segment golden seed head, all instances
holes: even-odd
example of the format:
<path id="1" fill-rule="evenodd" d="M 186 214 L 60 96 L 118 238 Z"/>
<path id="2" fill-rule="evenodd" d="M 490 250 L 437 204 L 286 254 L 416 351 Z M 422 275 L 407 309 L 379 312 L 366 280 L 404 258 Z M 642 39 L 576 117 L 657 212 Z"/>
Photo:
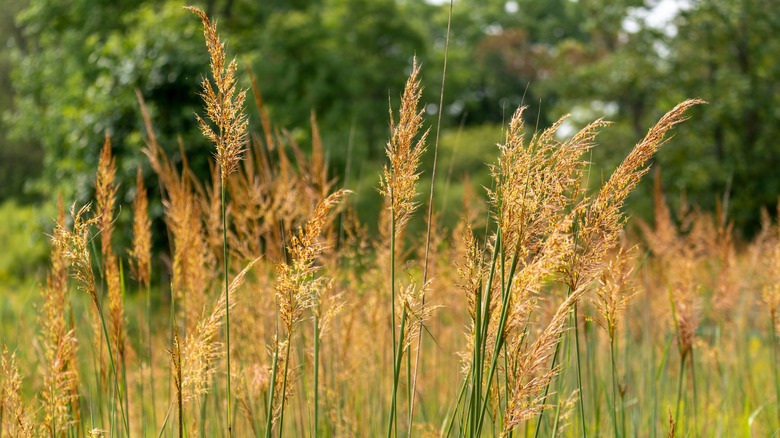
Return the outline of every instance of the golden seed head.
<path id="1" fill-rule="evenodd" d="M 96 199 L 97 209 L 96 214 L 100 218 L 98 224 L 101 235 L 101 254 L 105 258 L 112 254 L 111 242 L 111 238 L 113 230 L 113 217 L 116 200 L 117 188 L 115 184 L 116 164 L 111 152 L 111 142 L 108 132 L 106 132 L 104 145 L 100 155 L 95 186 L 96 190 Z"/>
<path id="2" fill-rule="evenodd" d="M 342 199 L 350 191 L 340 190 L 330 195 L 317 206 L 306 225 L 290 238 L 288 249 L 292 263 L 280 262 L 276 268 L 277 281 L 275 287 L 276 295 L 279 300 L 279 306 L 280 316 L 288 332 L 292 331 L 296 323 L 300 320 L 303 310 L 317 305 L 325 278 L 315 276 L 319 268 L 313 265 L 315 261 L 325 248 L 318 240 L 327 221 L 328 214 Z"/>
<path id="3" fill-rule="evenodd" d="M 71 209 L 71 215 L 74 221 L 72 230 L 68 230 L 64 224 L 57 224 L 53 236 L 53 246 L 65 248 L 64 257 L 74 270 L 73 275 L 79 282 L 79 288 L 89 295 L 96 309 L 99 307 L 95 282 L 89 249 L 89 241 L 90 227 L 98 223 L 100 216 L 86 219 L 92 204 L 85 204 L 77 213 L 74 205 Z"/>
<path id="4" fill-rule="evenodd" d="M 187 6 L 186 9 L 196 14 L 202 21 L 207 48 L 210 56 L 210 63 L 213 82 L 207 78 L 203 79 L 201 96 L 204 100 L 207 115 L 211 123 L 196 115 L 200 128 L 204 136 L 216 145 L 216 160 L 220 168 L 223 181 L 230 174 L 237 169 L 238 163 L 241 159 L 247 139 L 248 118 L 243 112 L 243 107 L 246 95 L 246 90 L 237 91 L 236 80 L 237 63 L 234 58 L 226 67 L 226 55 L 225 44 L 219 39 L 216 22 L 212 23 L 204 12 L 197 7 Z"/>
<path id="5" fill-rule="evenodd" d="M 422 91 L 419 78 L 420 67 L 415 57 L 411 74 L 407 81 L 402 96 L 398 122 L 396 126 L 390 107 L 390 122 L 391 138 L 386 147 L 386 154 L 389 160 L 389 166 L 385 165 L 380 182 L 380 193 L 390 200 L 390 206 L 395 222 L 396 231 L 401 230 L 405 225 L 418 205 L 414 200 L 417 194 L 416 185 L 420 174 L 418 170 L 422 155 L 425 150 L 425 141 L 429 131 L 424 132 L 415 143 L 415 139 L 422 127 L 422 110 L 417 110 Z"/>
<path id="6" fill-rule="evenodd" d="M 132 273 L 137 280 L 145 286 L 149 285 L 151 273 L 151 219 L 149 218 L 147 193 L 144 184 L 141 169 L 137 168 L 136 195 L 133 204 L 133 245 L 130 251 L 130 256 L 134 262 L 131 266 Z"/>

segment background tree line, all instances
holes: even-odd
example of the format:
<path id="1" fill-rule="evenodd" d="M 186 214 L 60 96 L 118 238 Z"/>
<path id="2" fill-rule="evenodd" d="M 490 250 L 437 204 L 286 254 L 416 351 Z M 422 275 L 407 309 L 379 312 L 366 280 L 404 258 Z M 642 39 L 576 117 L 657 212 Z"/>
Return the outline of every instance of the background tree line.
<path id="1" fill-rule="evenodd" d="M 467 174 L 477 181 L 485 177 L 479 151 L 489 151 L 501 137 L 500 125 L 520 103 L 528 105 L 528 124 L 542 128 L 566 112 L 574 113 L 566 131 L 601 115 L 618 123 L 603 133 L 592 161 L 607 164 L 593 170 L 598 179 L 609 171 L 661 113 L 685 97 L 701 97 L 711 104 L 694 111 L 695 123 L 684 124 L 671 147 L 663 149 L 656 160 L 664 170 L 664 185 L 673 200 L 683 192 L 689 202 L 711 210 L 728 193 L 728 215 L 746 235 L 757 231 L 761 206 L 774 210 L 779 192 L 780 89 L 780 39 L 780 8 L 770 0 L 692 0 L 675 5 L 679 11 L 669 23 L 656 24 L 650 11 L 659 3 L 651 0 L 456 0 L 454 5 L 445 101 L 443 156 L 457 179 Z M 139 90 L 148 104 L 160 142 L 174 155 L 182 142 L 194 171 L 205 173 L 212 151 L 198 131 L 192 112 L 199 110 L 198 86 L 208 64 L 200 45 L 199 24 L 181 9 L 181 1 L 123 0 L 0 0 L 0 104 L 3 114 L 0 136 L 0 200 L 24 204 L 49 202 L 60 192 L 68 199 L 88 199 L 104 131 L 110 132 L 119 164 L 118 177 L 129 199 L 136 167 L 143 166 L 143 125 L 134 90 Z M 429 123 L 435 120 L 449 4 L 411 0 L 208 0 L 202 6 L 219 21 L 232 53 L 253 70 L 274 123 L 304 145 L 310 136 L 309 115 L 314 110 L 324 139 L 332 175 L 372 193 L 377 173 L 363 167 L 346 163 L 380 163 L 387 135 L 387 103 L 395 103 L 414 54 L 422 61 Z M 652 209 L 648 185 L 629 204 L 641 217 Z M 242 85 L 249 86 L 245 69 L 241 74 Z M 375 202 L 357 203 L 365 210 Z"/>

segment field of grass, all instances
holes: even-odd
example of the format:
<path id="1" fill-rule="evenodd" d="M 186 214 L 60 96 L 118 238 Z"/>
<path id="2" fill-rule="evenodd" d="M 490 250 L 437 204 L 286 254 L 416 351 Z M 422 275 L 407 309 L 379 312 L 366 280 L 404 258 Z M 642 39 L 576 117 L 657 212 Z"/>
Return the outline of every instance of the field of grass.
<path id="1" fill-rule="evenodd" d="M 331 182 L 314 120 L 313 145 L 306 152 L 272 126 L 256 91 L 236 89 L 236 63 L 228 61 L 215 27 L 200 11 L 192 9 L 202 20 L 213 71 L 203 84 L 205 110 L 197 120 L 205 136 L 215 143 L 213 178 L 202 182 L 166 156 L 154 136 L 153 121 L 146 115 L 147 158 L 162 187 L 169 254 L 153 254 L 147 192 L 140 174 L 134 192 L 132 229 L 117 229 L 116 165 L 108 136 L 101 154 L 94 203 L 66 208 L 63 200 L 51 232 L 49 273 L 18 303 L 2 303 L 4 345 L 0 362 L 0 435 L 5 436 L 546 436 L 771 436 L 780 426 L 777 335 L 780 300 L 780 226 L 767 219 L 762 232 L 752 243 L 736 242 L 727 217 L 687 208 L 671 213 L 657 184 L 655 220 L 626 232 L 623 203 L 649 169 L 649 160 L 697 100 L 684 101 L 661 118 L 597 191 L 590 191 L 588 153 L 607 123 L 599 119 L 567 139 L 555 135 L 562 120 L 544 132 L 526 132 L 520 107 L 506 127 L 486 191 L 464 190 L 460 224 L 452 231 L 439 227 L 435 192 L 418 193 L 420 180 L 433 178 L 434 169 L 420 168 L 423 153 L 436 153 L 438 132 L 424 130 L 419 103 L 422 71 L 415 63 L 391 122 L 386 165 L 376 184 L 385 201 L 374 227 L 359 222 L 350 202 L 350 191 Z M 254 99 L 265 133 L 248 139 L 244 98 Z M 419 234 L 406 227 L 415 214 L 427 225 Z M 118 234 L 130 235 L 131 248 L 118 248 Z"/>

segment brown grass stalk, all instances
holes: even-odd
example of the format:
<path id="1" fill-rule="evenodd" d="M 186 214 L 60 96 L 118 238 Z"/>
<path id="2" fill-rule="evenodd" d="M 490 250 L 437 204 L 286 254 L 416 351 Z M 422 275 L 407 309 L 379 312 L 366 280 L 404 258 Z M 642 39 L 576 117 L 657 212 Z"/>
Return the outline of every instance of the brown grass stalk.
<path id="1" fill-rule="evenodd" d="M 22 382 L 15 353 L 9 353 L 7 348 L 4 344 L 0 360 L 0 407 L 3 415 L 0 415 L 0 428 L 9 436 L 24 438 L 35 436 L 33 417 L 24 404 L 21 395 Z"/>
<path id="2" fill-rule="evenodd" d="M 152 249 L 151 220 L 149 217 L 147 192 L 145 187 L 140 166 L 137 170 L 136 187 L 136 195 L 133 202 L 133 243 L 132 248 L 129 252 L 132 261 L 131 268 L 132 274 L 137 281 L 146 288 L 150 285 L 151 275 L 151 253 Z"/>
<path id="3" fill-rule="evenodd" d="M 78 389 L 79 379 L 76 358 L 77 342 L 74 329 L 69 326 L 65 318 L 70 311 L 67 278 L 67 262 L 65 255 L 67 248 L 63 247 L 63 236 L 54 236 L 52 240 L 51 265 L 46 284 L 42 291 L 43 305 L 40 317 L 41 339 L 45 363 L 43 374 L 43 389 L 41 396 L 43 412 L 43 426 L 50 435 L 58 435 L 79 419 L 80 414 L 78 401 L 79 393 Z M 65 215 L 61 197 L 58 206 L 57 227 L 54 232 L 62 233 L 65 229 Z"/>

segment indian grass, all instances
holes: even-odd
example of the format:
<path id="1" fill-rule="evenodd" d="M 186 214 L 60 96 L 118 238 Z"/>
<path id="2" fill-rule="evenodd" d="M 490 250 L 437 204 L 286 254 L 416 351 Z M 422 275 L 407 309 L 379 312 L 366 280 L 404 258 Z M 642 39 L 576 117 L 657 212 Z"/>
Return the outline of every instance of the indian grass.
<path id="1" fill-rule="evenodd" d="M 416 185 L 420 175 L 418 169 L 422 155 L 425 150 L 425 141 L 429 131 L 419 134 L 422 127 L 423 111 L 418 106 L 422 91 L 419 77 L 420 69 L 415 58 L 410 76 L 406 83 L 401 99 L 397 125 L 390 109 L 390 124 L 391 138 L 386 145 L 386 154 L 390 165 L 385 165 L 380 183 L 380 192 L 385 198 L 385 203 L 389 205 L 390 227 L 390 271 L 391 321 L 393 369 L 393 382 L 387 434 L 390 438 L 396 428 L 397 412 L 396 395 L 400 374 L 400 362 L 404 351 L 403 344 L 407 310 L 402 304 L 400 329 L 396 334 L 396 264 L 397 238 L 403 231 L 418 205 L 414 200 L 416 196 Z"/>
<path id="2" fill-rule="evenodd" d="M 776 354 L 776 333 L 770 330 L 765 339 L 746 333 L 757 326 L 745 313 L 718 317 L 745 288 L 764 282 L 771 305 L 771 273 L 767 268 L 737 283 L 733 273 L 748 272 L 746 251 L 729 243 L 733 232 L 720 218 L 713 228 L 701 216 L 686 216 L 693 225 L 664 236 L 661 230 L 672 225 L 656 218 L 654 233 L 644 235 L 649 262 L 613 255 L 625 238 L 622 207 L 667 132 L 696 101 L 686 102 L 662 118 L 599 191 L 591 194 L 581 182 L 588 167 L 585 158 L 604 122 L 598 121 L 566 140 L 555 134 L 562 121 L 537 134 L 524 133 L 521 110 L 511 119 L 496 167 L 484 223 L 472 212 L 454 236 L 438 227 L 431 194 L 424 238 L 409 231 L 408 219 L 418 206 L 415 197 L 425 136 L 419 105 L 421 83 L 410 78 L 401 103 L 400 122 L 391 121 L 388 161 L 380 186 L 388 207 L 376 238 L 345 208 L 338 228 L 329 215 L 345 192 L 332 193 L 323 138 L 312 115 L 312 149 L 304 152 L 294 137 L 272 127 L 256 85 L 252 88 L 265 131 L 249 139 L 234 135 L 243 122 L 237 87 L 229 99 L 228 75 L 238 75 L 234 62 L 227 64 L 213 24 L 203 19 L 213 72 L 203 89 L 208 115 L 196 120 L 217 148 L 211 179 L 197 181 L 183 153 L 180 162 L 168 158 L 154 136 L 151 119 L 143 105 L 149 163 L 162 188 L 164 224 L 171 243 L 170 256 L 154 258 L 150 248 L 151 226 L 141 170 L 136 183 L 132 250 L 116 253 L 110 236 L 116 214 L 110 200 L 126 190 L 110 183 L 111 157 L 102 160 L 100 213 L 73 212 L 75 229 L 58 217 L 40 316 L 43 378 L 29 384 L 36 389 L 45 384 L 52 393 L 28 406 L 52 407 L 23 411 L 37 433 L 47 410 L 63 418 L 51 421 L 63 436 L 106 433 L 115 435 L 164 434 L 299 436 L 424 435 L 440 428 L 439 434 L 526 436 L 543 435 L 667 433 L 705 434 L 716 429 L 696 419 L 716 408 L 752 413 L 765 395 L 748 373 L 772 372 L 777 362 L 756 360 Z M 16 430 L 10 405 L 18 374 L 4 369 L 30 369 L 29 353 L 21 354 L 22 367 L 4 364 L 2 431 Z M 750 420 L 717 421 L 718 427 L 761 434 L 769 429 L 765 412 L 759 410 Z M 739 391 L 723 376 L 724 393 L 740 391 L 735 401 L 700 385 L 720 372 L 743 382 Z M 228 99 L 234 104 L 224 132 L 212 116 Z M 138 283 L 140 302 L 125 288 L 124 265 Z M 734 344 L 740 358 L 720 359 L 714 347 Z M 679 393 L 681 409 L 677 421 L 658 414 L 673 405 Z M 78 370 L 95 377 L 72 382 L 55 376 Z M 166 310 L 171 310 L 168 334 L 154 331 Z M 668 349 L 676 338 L 681 368 L 675 371 Z M 632 270 L 637 273 L 630 288 L 618 287 Z M 90 319 L 97 322 L 99 338 L 88 336 Z M 714 323 L 724 327 L 715 339 L 706 334 Z M 62 301 L 76 285 L 88 292 Z M 727 331 L 728 318 L 743 322 L 741 328 Z M 241 139 L 238 150 L 226 147 L 228 138 Z M 722 303 L 698 308 L 699 297 Z M 143 321 L 142 337 L 128 318 Z M 423 346 L 422 329 L 436 342 Z M 633 289 L 646 299 L 629 301 Z M 73 285 L 67 277 L 67 265 L 73 265 Z M 152 285 L 157 276 L 171 288 Z M 665 254 L 663 245 L 683 247 Z M 394 333 L 385 337 L 388 319 Z M 155 353 L 166 346 L 169 356 Z"/>
<path id="3" fill-rule="evenodd" d="M 436 177 L 436 171 L 438 159 L 440 134 L 441 130 L 441 121 L 444 105 L 444 94 L 445 88 L 450 35 L 453 6 L 453 0 L 451 0 L 448 15 L 448 21 L 445 39 L 444 58 L 442 73 L 441 87 L 439 95 L 439 101 L 435 136 L 434 145 L 434 152 L 433 163 L 431 173 L 431 187 L 428 202 L 427 225 L 425 241 L 425 252 L 423 258 L 423 284 L 428 283 L 429 267 L 429 260 L 432 230 L 432 222 L 434 206 L 434 192 Z M 408 423 L 407 430 L 411 437 L 417 384 L 418 372 L 423 344 L 423 331 L 419 329 L 419 334 L 417 340 L 417 348 L 415 358 L 414 373 L 409 385 L 409 402 Z M 421 295 L 421 305 L 424 312 L 425 304 L 425 294 Z"/>
<path id="4" fill-rule="evenodd" d="M 205 12 L 189 5 L 187 9 L 196 14 L 202 21 L 206 43 L 210 57 L 211 72 L 214 83 L 206 77 L 202 83 L 202 96 L 204 100 L 208 117 L 216 128 L 196 114 L 197 119 L 203 135 L 216 145 L 216 160 L 220 170 L 221 208 L 223 239 L 223 274 L 225 291 L 229 290 L 227 224 L 225 193 L 225 186 L 228 175 L 236 170 L 242 154 L 247 135 L 248 120 L 242 109 L 247 91 L 241 90 L 236 95 L 236 77 L 237 63 L 233 59 L 227 66 L 225 45 L 218 37 L 216 23 L 212 24 Z M 228 436 L 232 436 L 231 397 L 230 334 L 230 310 L 229 293 L 225 293 L 225 329 L 227 370 L 226 375 L 227 398 L 226 409 L 226 420 Z"/>

